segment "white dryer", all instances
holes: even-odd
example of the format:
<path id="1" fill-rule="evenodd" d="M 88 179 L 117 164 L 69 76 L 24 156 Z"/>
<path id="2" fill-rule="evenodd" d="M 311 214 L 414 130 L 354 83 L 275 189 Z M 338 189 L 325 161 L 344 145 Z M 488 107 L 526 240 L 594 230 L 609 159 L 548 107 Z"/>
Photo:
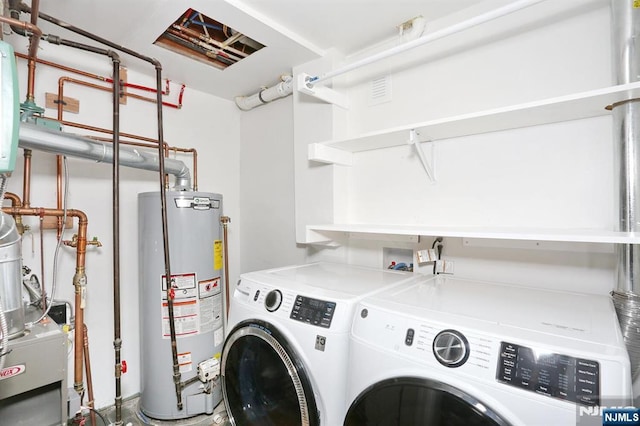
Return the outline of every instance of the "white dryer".
<path id="1" fill-rule="evenodd" d="M 629 361 L 610 297 L 536 289 L 438 276 L 419 279 L 410 285 L 378 293 L 361 301 L 354 316 L 349 364 L 348 399 L 350 405 L 344 426 L 525 425 L 566 425 L 601 424 L 600 406 L 628 406 L 631 401 L 631 379 Z"/>
<path id="2" fill-rule="evenodd" d="M 412 278 L 412 274 L 396 271 L 329 263 L 316 263 L 243 274 L 230 302 L 228 332 L 221 358 L 221 370 L 223 393 L 231 423 L 237 426 L 342 426 L 346 409 L 346 382 L 349 345 L 349 333 L 357 302 L 363 297 L 390 287 L 401 285 Z"/>

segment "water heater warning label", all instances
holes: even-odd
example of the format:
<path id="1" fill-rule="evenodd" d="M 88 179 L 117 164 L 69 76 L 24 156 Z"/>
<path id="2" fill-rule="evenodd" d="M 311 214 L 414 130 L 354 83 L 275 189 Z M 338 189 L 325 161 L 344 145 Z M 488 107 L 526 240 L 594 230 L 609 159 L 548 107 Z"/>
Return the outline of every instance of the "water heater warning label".
<path id="1" fill-rule="evenodd" d="M 184 274 L 172 274 L 171 283 L 171 290 L 173 290 L 173 312 L 176 337 L 180 338 L 210 332 L 219 327 L 222 320 L 222 302 L 220 277 L 202 281 L 198 281 L 194 272 Z M 167 283 L 166 276 L 162 275 L 161 305 L 162 339 L 170 339 L 171 334 L 170 330 L 169 311 L 167 297 Z"/>

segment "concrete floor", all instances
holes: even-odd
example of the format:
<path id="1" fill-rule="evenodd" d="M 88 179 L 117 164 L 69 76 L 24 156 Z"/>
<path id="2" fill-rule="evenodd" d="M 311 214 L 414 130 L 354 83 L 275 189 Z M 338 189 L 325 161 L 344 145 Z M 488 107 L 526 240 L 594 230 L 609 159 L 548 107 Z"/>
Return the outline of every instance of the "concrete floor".
<path id="1" fill-rule="evenodd" d="M 141 413 L 139 409 L 139 398 L 135 397 L 124 401 L 122 407 L 122 425 L 125 426 L 229 426 L 230 424 L 227 419 L 224 402 L 221 402 L 212 415 L 202 415 L 182 420 L 166 421 L 162 421 L 148 418 Z M 109 425 L 115 421 L 115 407 L 110 407 L 99 411 L 99 414 L 106 419 Z M 104 423 L 100 417 L 96 417 L 96 425 L 92 425 L 90 421 L 85 422 L 85 426 L 103 426 Z"/>

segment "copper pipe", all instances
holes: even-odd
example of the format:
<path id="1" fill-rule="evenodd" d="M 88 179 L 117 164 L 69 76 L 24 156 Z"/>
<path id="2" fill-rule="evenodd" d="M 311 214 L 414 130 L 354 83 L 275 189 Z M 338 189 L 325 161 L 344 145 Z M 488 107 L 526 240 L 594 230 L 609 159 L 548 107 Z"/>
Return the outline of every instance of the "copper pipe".
<path id="1" fill-rule="evenodd" d="M 150 92 L 156 93 L 158 89 L 154 88 L 145 86 L 131 83 L 121 83 L 124 87 L 137 89 Z M 165 79 L 166 85 L 166 89 L 160 92 L 164 95 L 168 95 L 170 92 L 170 84 L 169 86 L 170 81 L 167 79 Z M 107 77 L 105 81 L 110 82 L 108 83 L 113 83 L 113 79 L 111 79 Z M 186 85 L 182 85 L 183 87 Z"/>
<path id="2" fill-rule="evenodd" d="M 22 203 L 18 195 L 10 192 L 5 192 L 4 199 L 10 199 L 12 207 L 21 207 Z M 15 215 L 14 218 L 18 232 L 21 236 L 24 232 L 25 228 L 23 224 L 22 217 L 21 215 Z"/>
<path id="3" fill-rule="evenodd" d="M 228 263 L 228 224 L 232 220 L 227 216 L 221 216 L 220 221 L 223 226 L 223 246 L 224 268 L 225 288 L 226 312 L 228 317 L 230 302 L 230 298 L 229 294 L 230 290 L 229 280 Z"/>
<path id="4" fill-rule="evenodd" d="M 37 54 L 38 43 L 42 33 L 36 38 L 34 33 L 30 39 L 29 53 L 28 70 L 28 86 L 26 100 L 28 102 L 35 102 L 35 75 L 36 61 L 35 61 Z M 35 28 L 39 28 L 35 25 L 37 24 L 39 7 L 39 0 L 32 0 L 32 11 L 30 23 Z"/>
<path id="5" fill-rule="evenodd" d="M 34 24 L 10 18 L 0 15 L 0 22 L 8 23 L 13 26 L 17 26 L 31 33 L 31 35 L 28 53 L 28 72 L 27 93 L 26 97 L 28 101 L 33 101 L 34 99 L 35 76 L 36 58 L 39 41 L 42 35 L 42 31 Z M 36 7 L 37 5 L 37 0 L 36 1 Z"/>
<path id="6" fill-rule="evenodd" d="M 5 192 L 4 197 L 6 199 L 10 200 L 11 202 L 11 206 L 14 207 L 21 207 L 22 203 L 19 196 L 16 194 L 9 192 Z"/>
<path id="7" fill-rule="evenodd" d="M 92 382 L 92 378 L 89 349 L 88 330 L 86 323 L 83 328 L 83 343 L 84 341 L 83 349 L 85 368 L 85 372 L 87 384 L 88 397 L 87 406 L 93 409 L 94 407 L 94 398 Z M 96 415 L 94 410 L 90 410 L 91 425 L 97 425 L 96 420 Z M 76 329 L 76 334 L 78 331 Z"/>
<path id="8" fill-rule="evenodd" d="M 63 161 L 63 156 L 58 154 L 56 157 L 56 172 L 57 170 L 56 179 L 56 209 L 62 209 L 62 196 L 63 192 L 62 183 Z M 63 225 L 63 218 L 59 217 L 57 220 L 57 239 L 59 240 L 61 237 Z"/>
<path id="9" fill-rule="evenodd" d="M 23 200 L 22 207 L 30 208 L 30 192 L 31 170 L 31 165 L 32 151 L 29 149 L 24 149 L 23 153 L 24 157 L 23 178 Z"/>
<path id="10" fill-rule="evenodd" d="M 123 144 L 140 147 L 144 148 L 153 149 L 157 147 L 157 144 L 153 144 L 149 143 L 139 142 L 124 140 L 120 140 L 120 143 Z M 111 142 L 114 140 L 111 138 L 102 137 L 96 136 L 86 135 L 87 138 L 90 139 L 102 142 Z"/>
<path id="11" fill-rule="evenodd" d="M 70 121 L 62 120 L 60 123 L 67 126 L 103 133 L 108 134 L 112 134 L 112 130 L 84 124 Z M 150 142 L 155 143 L 154 147 L 158 146 L 157 145 L 157 140 L 155 139 L 141 136 L 127 133 L 120 132 L 121 136 Z M 54 120 L 56 118 L 44 117 L 48 119 Z"/>
<path id="12" fill-rule="evenodd" d="M 112 79 L 108 77 L 102 76 L 67 66 L 41 59 L 36 59 L 35 63 L 40 63 L 55 68 L 74 73 L 90 78 L 109 83 L 112 83 Z M 161 105 L 177 109 L 181 109 L 183 104 L 182 100 L 185 86 L 183 83 L 179 94 L 177 103 L 172 103 L 163 101 Z M 147 97 L 133 93 L 128 92 L 120 94 L 124 97 L 129 97 L 151 103 L 157 103 L 157 99 Z M 147 88 L 143 86 L 131 83 L 127 83 L 123 82 L 121 86 L 148 91 L 155 91 L 156 89 Z M 17 52 L 16 51 L 15 56 L 24 59 L 28 59 L 28 56 Z M 111 87 L 100 86 L 96 85 L 95 88 L 112 91 Z M 167 90 L 162 92 L 163 95 L 169 95 L 169 90 L 168 85 L 169 81 L 167 80 Z M 90 84 L 91 83 L 81 82 L 82 83 Z"/>
<path id="13" fill-rule="evenodd" d="M 38 58 L 36 58 L 36 62 L 45 65 L 65 71 L 74 73 L 109 83 L 114 82 L 111 78 L 91 73 L 85 71 L 60 64 Z M 151 92 L 156 92 L 155 88 L 148 87 L 132 83 L 121 83 L 125 87 Z M 162 91 L 162 95 L 170 95 L 170 89 L 169 85 L 170 81 L 166 78 L 166 89 Z M 15 52 L 15 56 L 24 59 L 28 59 L 28 56 L 17 52 Z M 181 107 L 183 103 L 179 102 L 178 105 Z"/>
<path id="14" fill-rule="evenodd" d="M 76 250 L 76 271 L 73 278 L 73 282 L 75 289 L 75 298 L 74 303 L 76 308 L 75 319 L 76 330 L 82 330 L 84 326 L 84 304 L 86 288 L 85 259 L 86 255 L 88 219 L 85 213 L 79 210 L 70 209 L 66 211 L 67 217 L 74 217 L 78 218 L 78 240 Z M 74 388 L 79 395 L 84 391 L 83 374 L 83 338 L 82 333 L 76 332 L 74 338 Z M 41 208 L 15 207 L 6 207 L 1 210 L 11 215 L 64 217 L 65 211 L 57 209 Z"/>
<path id="15" fill-rule="evenodd" d="M 37 18 L 37 13 L 35 18 L 32 15 L 32 22 L 29 23 L 14 19 L 5 17 L 0 15 L 0 22 L 3 22 L 20 27 L 31 32 L 30 44 L 27 58 L 28 60 L 28 75 L 26 102 L 33 102 L 35 98 L 34 95 L 36 58 L 39 40 L 42 35 L 42 31 L 35 25 Z M 31 150 L 25 149 L 24 154 L 23 185 L 23 207 L 29 207 L 30 203 L 31 159 Z M 34 0 L 33 5 L 37 11 L 39 7 L 39 0 Z"/>
<path id="16" fill-rule="evenodd" d="M 59 80 L 59 92 L 60 94 L 61 88 L 65 81 L 71 82 L 76 84 L 81 85 L 108 92 L 112 92 L 112 87 L 103 86 L 96 84 L 87 82 L 69 77 L 61 77 Z M 140 95 L 131 93 L 122 93 L 122 97 L 128 97 L 152 103 L 157 103 L 157 100 Z M 161 105 L 172 107 L 178 109 L 182 106 L 163 101 Z M 59 96 L 58 103 L 59 101 L 58 110 L 63 105 L 62 103 L 63 99 Z M 107 79 L 104 81 L 108 81 L 112 79 Z"/>
<path id="17" fill-rule="evenodd" d="M 39 228 L 40 244 L 40 271 L 41 277 L 40 281 L 41 301 L 41 305 L 44 316 L 47 311 L 47 298 L 45 282 L 44 263 L 44 229 L 43 225 L 44 221 L 44 216 L 39 216 L 40 224 Z"/>
<path id="18" fill-rule="evenodd" d="M 71 72 L 88 77 L 104 81 L 106 80 L 106 77 L 102 77 L 102 76 L 74 68 L 59 64 L 42 59 L 36 57 L 36 62 L 45 65 L 49 66 L 69 72 Z M 28 56 L 18 52 L 14 52 L 15 56 L 22 59 L 28 59 Z"/>

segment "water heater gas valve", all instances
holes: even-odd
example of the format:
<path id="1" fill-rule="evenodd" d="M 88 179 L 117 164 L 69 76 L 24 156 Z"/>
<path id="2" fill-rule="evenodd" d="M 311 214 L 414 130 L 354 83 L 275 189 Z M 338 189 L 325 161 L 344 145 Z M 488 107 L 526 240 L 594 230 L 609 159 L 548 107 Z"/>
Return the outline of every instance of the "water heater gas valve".
<path id="1" fill-rule="evenodd" d="M 199 363 L 197 369 L 198 376 L 201 381 L 205 383 L 214 379 L 219 376 L 220 372 L 220 367 L 218 359 L 214 358 L 211 358 L 206 360 Z"/>

